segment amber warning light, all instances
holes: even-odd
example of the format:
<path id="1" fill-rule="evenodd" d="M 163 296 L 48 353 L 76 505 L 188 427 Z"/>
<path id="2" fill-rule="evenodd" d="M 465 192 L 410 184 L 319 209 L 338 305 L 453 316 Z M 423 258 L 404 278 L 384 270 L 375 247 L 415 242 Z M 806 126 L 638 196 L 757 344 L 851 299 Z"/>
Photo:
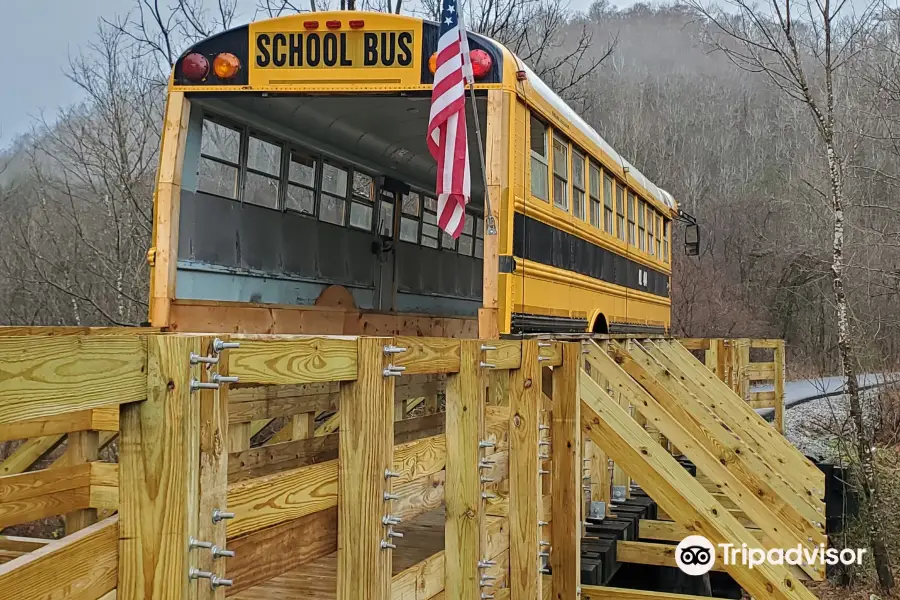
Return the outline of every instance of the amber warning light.
<path id="1" fill-rule="evenodd" d="M 492 57 L 484 50 L 477 49 L 470 52 L 470 60 L 472 67 L 473 74 L 476 79 L 480 79 L 489 73 L 492 66 Z M 437 53 L 433 53 L 429 58 L 428 65 L 430 71 L 433 75 L 436 70 Z"/>
<path id="2" fill-rule="evenodd" d="M 213 62 L 213 69 L 216 75 L 220 79 L 225 80 L 233 78 L 238 72 L 241 66 L 240 60 L 233 54 L 229 53 L 222 53 L 217 55 Z"/>

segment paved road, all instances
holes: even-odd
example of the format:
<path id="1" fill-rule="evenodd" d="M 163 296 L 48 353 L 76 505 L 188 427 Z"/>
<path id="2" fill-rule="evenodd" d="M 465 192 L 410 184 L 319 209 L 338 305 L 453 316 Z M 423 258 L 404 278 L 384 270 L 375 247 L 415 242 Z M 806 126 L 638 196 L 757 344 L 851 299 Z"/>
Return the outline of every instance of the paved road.
<path id="1" fill-rule="evenodd" d="M 839 395 L 843 391 L 844 377 L 834 376 L 824 378 L 789 381 L 785 382 L 785 406 L 786 410 L 794 406 L 823 397 Z M 860 388 L 866 388 L 884 384 L 890 381 L 900 381 L 900 374 L 866 374 L 858 376 Z M 774 417 L 774 409 L 757 409 L 758 413 L 769 421 Z M 752 391 L 771 391 L 775 388 L 771 385 L 767 384 L 752 387 Z"/>

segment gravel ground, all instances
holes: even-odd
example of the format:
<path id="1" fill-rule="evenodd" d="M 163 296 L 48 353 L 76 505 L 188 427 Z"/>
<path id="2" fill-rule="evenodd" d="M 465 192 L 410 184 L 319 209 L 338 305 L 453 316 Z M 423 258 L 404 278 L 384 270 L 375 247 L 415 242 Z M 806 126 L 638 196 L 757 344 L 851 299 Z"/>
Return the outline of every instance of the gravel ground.
<path id="1" fill-rule="evenodd" d="M 814 400 L 789 408 L 785 412 L 785 436 L 805 454 L 820 460 L 834 461 L 836 465 L 840 456 L 838 439 L 843 431 L 844 439 L 851 430 L 849 418 L 849 403 L 846 394 Z M 867 421 L 873 417 L 872 410 L 876 394 L 873 389 L 861 393 L 864 406 L 864 417 Z"/>

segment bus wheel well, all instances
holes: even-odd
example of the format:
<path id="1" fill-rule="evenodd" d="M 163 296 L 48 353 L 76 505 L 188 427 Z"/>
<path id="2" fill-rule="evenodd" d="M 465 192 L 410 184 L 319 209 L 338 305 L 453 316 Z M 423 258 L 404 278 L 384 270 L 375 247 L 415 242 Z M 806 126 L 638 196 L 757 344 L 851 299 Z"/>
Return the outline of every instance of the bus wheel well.
<path id="1" fill-rule="evenodd" d="M 606 334 L 610 333 L 609 332 L 608 324 L 605 316 L 601 313 L 602 314 L 598 314 L 594 321 L 592 329 L 591 328 L 592 333 Z"/>

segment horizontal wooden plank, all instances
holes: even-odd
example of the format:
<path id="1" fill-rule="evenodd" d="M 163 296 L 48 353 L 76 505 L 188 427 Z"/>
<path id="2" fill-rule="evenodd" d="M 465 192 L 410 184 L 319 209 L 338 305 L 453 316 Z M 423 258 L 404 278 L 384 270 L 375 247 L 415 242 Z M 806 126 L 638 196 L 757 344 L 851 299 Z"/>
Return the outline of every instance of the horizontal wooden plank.
<path id="1" fill-rule="evenodd" d="M 394 339 L 394 346 L 407 349 L 392 356 L 391 361 L 394 365 L 404 367 L 404 375 L 423 374 L 452 373 L 458 372 L 460 367 L 460 340 L 449 338 L 398 337 Z"/>
<path id="2" fill-rule="evenodd" d="M 440 507 L 444 500 L 445 488 L 445 471 L 440 471 L 403 483 L 392 485 L 392 493 L 398 495 L 400 499 L 393 501 L 390 512 L 406 521 L 411 520 L 417 516 Z"/>
<path id="3" fill-rule="evenodd" d="M 0 337 L 31 336 L 107 336 L 146 335 L 158 333 L 161 329 L 153 327 L 87 327 L 67 326 L 63 327 L 41 326 L 30 327 L 12 326 L 0 326 Z"/>
<path id="4" fill-rule="evenodd" d="M 560 366 L 562 363 L 562 346 L 560 342 L 539 341 L 539 359 L 542 366 Z"/>
<path id="5" fill-rule="evenodd" d="M 0 477 L 0 505 L 77 488 L 89 487 L 91 478 L 91 463 L 77 465 L 54 469 L 46 469 L 19 474 Z"/>
<path id="6" fill-rule="evenodd" d="M 750 348 L 756 348 L 777 349 L 785 344 L 784 340 L 778 339 L 750 339 Z"/>
<path id="7" fill-rule="evenodd" d="M 621 541 L 617 541 L 616 560 L 620 562 L 642 564 L 659 566 L 676 567 L 675 556 L 676 546 L 673 545 L 633 541 Z M 717 560 L 712 570 L 719 571 L 725 571 L 721 557 L 717 549 Z"/>
<path id="8" fill-rule="evenodd" d="M 751 381 L 760 380 L 775 380 L 775 363 L 750 363 L 744 367 L 744 373 Z"/>
<path id="9" fill-rule="evenodd" d="M 679 338 L 678 340 L 683 346 L 689 350 L 705 350 L 709 349 L 712 340 L 708 338 Z"/>
<path id="10" fill-rule="evenodd" d="M 759 392 L 750 392 L 750 400 L 762 401 L 766 401 L 772 403 L 774 403 L 776 399 L 776 395 L 775 391 L 763 391 Z"/>
<path id="11" fill-rule="evenodd" d="M 759 409 L 774 408 L 775 404 L 774 400 L 764 399 L 763 400 L 750 398 L 747 402 L 750 407 L 754 409 Z"/>
<path id="12" fill-rule="evenodd" d="M 320 337 L 292 337 L 288 338 L 254 339 L 240 339 L 241 347 L 228 352 L 230 375 L 239 377 L 240 382 L 264 384 L 291 384 L 356 380 L 357 374 L 357 342 L 354 338 Z"/>
<path id="13" fill-rule="evenodd" d="M 122 403 L 143 400 L 146 396 L 146 338 L 139 336 L 63 336 L 59 337 L 0 337 L 0 362 L 3 366 L 0 376 L 0 424 L 33 419 Z"/>
<path id="14" fill-rule="evenodd" d="M 484 352 L 484 362 L 494 365 L 494 369 L 511 369 L 518 368 L 521 364 L 521 342 L 516 340 L 489 340 L 484 343 L 496 349 L 492 350 L 488 350 Z"/>
<path id="15" fill-rule="evenodd" d="M 676 542 L 679 542 L 689 535 L 695 534 L 685 527 L 672 521 L 641 519 L 639 528 L 641 539 Z M 766 537 L 761 530 L 749 528 L 748 529 L 758 540 L 762 540 Z"/>
<path id="16" fill-rule="evenodd" d="M 33 438 L 26 440 L 17 447 L 13 453 L 0 463 L 0 475 L 8 475 L 21 473 L 27 470 L 39 460 L 57 448 L 65 439 L 64 433 L 55 435 Z M 68 457 L 64 453 L 61 458 Z"/>
<path id="17" fill-rule="evenodd" d="M 658 592 L 599 586 L 582 585 L 582 600 L 709 600 L 702 597 L 692 595 Z"/>
<path id="18" fill-rule="evenodd" d="M 227 548 L 237 553 L 234 558 L 229 559 L 227 567 L 227 577 L 234 581 L 234 587 L 226 589 L 226 595 L 232 595 L 309 562 L 337 551 L 337 508 L 331 508 L 229 540 Z"/>
<path id="19" fill-rule="evenodd" d="M 418 563 L 393 576 L 391 584 L 391 600 L 427 600 L 443 593 L 444 586 L 445 560 L 444 551 L 440 551 Z"/>
<path id="20" fill-rule="evenodd" d="M 0 549 L 8 551 L 13 551 L 27 553 L 43 547 L 55 540 L 20 536 L 0 535 Z"/>
<path id="21" fill-rule="evenodd" d="M 230 454 L 228 461 L 228 482 L 233 483 L 257 477 L 263 477 L 277 472 L 337 459 L 339 434 L 334 434 L 262 446 Z"/>
<path id="22" fill-rule="evenodd" d="M 0 424 L 0 441 L 23 439 L 89 430 L 110 431 L 117 431 L 119 410 L 117 406 L 79 411 L 11 423 Z"/>
<path id="23" fill-rule="evenodd" d="M 118 515 L 109 518 L 0 566 L 0 598 L 7 600 L 30 600 L 39 599 L 96 600 L 116 588 L 118 561 Z"/>

